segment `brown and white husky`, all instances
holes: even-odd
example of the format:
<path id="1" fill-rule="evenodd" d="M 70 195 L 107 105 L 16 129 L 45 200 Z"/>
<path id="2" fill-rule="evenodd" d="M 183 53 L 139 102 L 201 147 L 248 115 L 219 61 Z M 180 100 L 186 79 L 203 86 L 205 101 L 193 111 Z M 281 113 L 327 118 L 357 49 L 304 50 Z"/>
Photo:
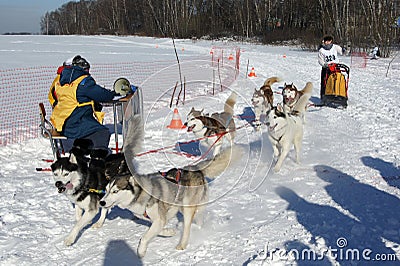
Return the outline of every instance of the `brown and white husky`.
<path id="1" fill-rule="evenodd" d="M 251 101 L 254 108 L 255 116 L 254 126 L 258 129 L 261 125 L 261 116 L 271 109 L 273 105 L 273 92 L 271 86 L 275 83 L 280 81 L 280 78 L 276 77 L 269 77 L 264 83 L 258 90 L 256 88 L 255 90 L 252 97 Z"/>
<path id="2" fill-rule="evenodd" d="M 289 84 L 284 83 L 284 87 L 282 91 L 283 101 L 283 107 L 286 113 L 289 113 L 293 111 L 298 103 L 299 100 L 303 95 L 308 94 L 311 96 L 312 91 L 313 87 L 311 82 L 308 82 L 304 88 L 302 89 L 304 90 L 299 91 L 293 83 Z"/>

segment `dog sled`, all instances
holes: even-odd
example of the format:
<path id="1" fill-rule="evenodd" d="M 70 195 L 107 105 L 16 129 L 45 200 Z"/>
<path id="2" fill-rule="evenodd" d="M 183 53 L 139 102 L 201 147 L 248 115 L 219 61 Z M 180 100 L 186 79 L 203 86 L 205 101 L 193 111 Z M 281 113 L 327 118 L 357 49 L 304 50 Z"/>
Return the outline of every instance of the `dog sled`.
<path id="1" fill-rule="evenodd" d="M 347 108 L 348 92 L 349 71 L 350 71 L 349 67 L 343 64 L 336 64 L 334 63 L 329 65 L 327 71 L 326 75 L 324 79 L 324 85 L 325 89 L 322 98 L 322 104 L 329 107 L 336 108 Z"/>

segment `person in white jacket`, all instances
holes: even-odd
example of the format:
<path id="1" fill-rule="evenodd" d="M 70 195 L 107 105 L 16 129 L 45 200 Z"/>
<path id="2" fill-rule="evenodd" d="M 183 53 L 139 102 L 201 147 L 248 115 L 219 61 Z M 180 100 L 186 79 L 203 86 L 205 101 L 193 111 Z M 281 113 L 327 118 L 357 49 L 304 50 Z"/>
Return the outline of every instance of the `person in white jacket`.
<path id="1" fill-rule="evenodd" d="M 325 79 L 327 74 L 328 66 L 329 64 L 334 63 L 339 63 L 339 61 L 338 54 L 343 56 L 343 51 L 342 47 L 336 44 L 333 44 L 333 37 L 331 36 L 325 36 L 322 43 L 319 48 L 318 61 L 322 68 L 321 71 L 321 81 L 320 98 L 322 103 L 323 101 L 323 97 L 325 93 Z"/>

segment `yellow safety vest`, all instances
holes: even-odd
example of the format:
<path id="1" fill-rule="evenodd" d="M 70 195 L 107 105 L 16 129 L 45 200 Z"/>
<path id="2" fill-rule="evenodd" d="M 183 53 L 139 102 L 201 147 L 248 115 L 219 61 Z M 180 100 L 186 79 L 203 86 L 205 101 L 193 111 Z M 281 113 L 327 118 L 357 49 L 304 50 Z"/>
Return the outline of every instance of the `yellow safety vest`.
<path id="1" fill-rule="evenodd" d="M 76 93 L 78 86 L 82 80 L 89 75 L 83 75 L 72 82 L 72 83 L 61 86 L 60 82 L 58 80 L 55 85 L 55 89 L 58 100 L 58 104 L 54 108 L 50 120 L 53 125 L 58 132 L 62 132 L 63 127 L 65 122 L 70 116 L 75 109 L 82 106 L 91 105 L 94 111 L 94 101 L 87 102 L 81 103 L 77 102 Z M 100 123 L 102 123 L 98 116 L 97 112 L 93 112 Z"/>
<path id="2" fill-rule="evenodd" d="M 60 75 L 61 74 L 57 74 L 57 75 L 53 81 L 48 94 L 48 99 L 52 107 L 54 107 L 54 103 L 55 103 L 57 99 L 56 99 L 54 94 L 53 93 L 55 90 L 55 85 L 56 85 L 58 81 L 59 83 Z"/>

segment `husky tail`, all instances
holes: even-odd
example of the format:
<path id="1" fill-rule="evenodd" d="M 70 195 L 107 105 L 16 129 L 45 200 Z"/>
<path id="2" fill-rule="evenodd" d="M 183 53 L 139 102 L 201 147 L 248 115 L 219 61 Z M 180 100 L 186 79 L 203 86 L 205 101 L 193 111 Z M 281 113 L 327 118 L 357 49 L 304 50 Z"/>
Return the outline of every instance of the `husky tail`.
<path id="1" fill-rule="evenodd" d="M 224 112 L 228 113 L 232 115 L 234 114 L 234 106 L 236 103 L 237 98 L 237 94 L 234 92 L 232 92 L 232 93 L 228 98 L 225 103 L 224 108 Z"/>
<path id="2" fill-rule="evenodd" d="M 144 135 L 144 127 L 141 115 L 137 114 L 130 117 L 127 122 L 127 128 L 125 132 L 125 134 L 123 146 L 123 151 L 126 159 L 129 158 L 134 158 L 134 157 L 141 149 L 143 141 Z M 128 165 L 131 163 L 133 162 L 129 162 Z"/>
<path id="3" fill-rule="evenodd" d="M 294 107 L 293 112 L 297 113 L 302 114 L 305 112 L 307 105 L 311 96 L 312 88 L 313 90 L 313 85 L 311 82 L 307 82 L 303 90 L 302 89 L 303 94 L 299 99 L 295 106 Z"/>
<path id="4" fill-rule="evenodd" d="M 271 77 L 267 79 L 264 83 L 264 86 L 268 86 L 269 87 L 273 84 L 282 80 L 278 77 L 273 76 L 275 77 Z"/>
<path id="5" fill-rule="evenodd" d="M 305 86 L 301 92 L 303 93 L 301 94 L 310 94 L 310 98 L 311 97 L 312 89 L 313 91 L 313 86 L 311 82 L 307 82 Z"/>
<path id="6" fill-rule="evenodd" d="M 210 178 L 214 178 L 218 176 L 224 172 L 227 168 L 227 167 L 240 159 L 243 153 L 241 149 L 237 146 L 233 144 L 232 148 L 227 148 L 217 155 L 212 159 L 203 161 L 196 165 L 187 167 L 187 170 L 200 170 L 206 177 Z"/>

